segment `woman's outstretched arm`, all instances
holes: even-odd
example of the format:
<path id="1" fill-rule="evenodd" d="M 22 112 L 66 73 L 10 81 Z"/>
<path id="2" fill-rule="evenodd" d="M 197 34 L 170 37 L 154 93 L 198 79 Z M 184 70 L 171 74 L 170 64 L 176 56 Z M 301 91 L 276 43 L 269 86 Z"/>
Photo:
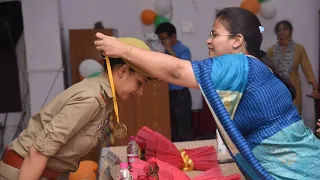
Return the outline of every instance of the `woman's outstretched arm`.
<path id="1" fill-rule="evenodd" d="M 134 65 L 140 68 L 154 77 L 167 82 L 178 85 L 188 87 L 195 88 L 199 88 L 198 84 L 194 75 L 191 63 L 188 61 L 182 60 L 172 56 L 161 53 L 156 52 L 148 51 L 130 46 L 120 42 L 117 38 L 109 36 L 104 35 L 100 33 L 97 33 L 96 36 L 99 40 L 94 42 L 96 49 L 102 52 L 109 57 L 120 57 L 128 61 Z"/>

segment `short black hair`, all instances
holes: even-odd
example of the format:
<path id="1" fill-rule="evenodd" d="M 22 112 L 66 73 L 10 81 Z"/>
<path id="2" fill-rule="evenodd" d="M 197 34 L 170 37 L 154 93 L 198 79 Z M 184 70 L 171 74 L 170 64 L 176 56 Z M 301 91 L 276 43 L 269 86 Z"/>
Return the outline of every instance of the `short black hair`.
<path id="1" fill-rule="evenodd" d="M 281 20 L 283 21 L 279 21 L 275 26 L 274 30 L 277 35 L 278 30 L 280 25 L 282 25 L 288 28 L 289 28 L 289 29 L 292 34 L 293 28 L 293 27 L 290 21 L 286 20 Z"/>
<path id="2" fill-rule="evenodd" d="M 174 25 L 168 22 L 163 22 L 165 23 L 161 23 L 160 26 L 159 24 L 155 31 L 155 34 L 167 33 L 170 38 L 173 34 L 176 34 L 176 29 Z"/>

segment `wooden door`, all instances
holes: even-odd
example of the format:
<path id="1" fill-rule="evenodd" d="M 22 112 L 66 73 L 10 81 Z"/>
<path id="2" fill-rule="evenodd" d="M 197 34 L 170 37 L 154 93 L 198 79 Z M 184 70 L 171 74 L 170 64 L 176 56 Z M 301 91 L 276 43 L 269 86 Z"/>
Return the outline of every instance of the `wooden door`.
<path id="1" fill-rule="evenodd" d="M 117 140 L 115 145 L 127 145 L 129 136 L 136 135 L 138 131 L 141 127 L 146 126 L 160 133 L 166 137 L 171 140 L 171 127 L 170 123 L 169 98 L 168 85 L 166 82 L 155 80 L 153 80 L 146 83 L 143 91 L 143 95 L 139 97 L 136 97 L 130 100 L 119 100 L 119 116 L 120 120 L 127 125 L 128 131 L 128 136 L 122 140 Z"/>
<path id="2" fill-rule="evenodd" d="M 113 29 L 77 29 L 75 30 L 69 30 L 70 56 L 70 60 L 72 75 L 72 84 L 74 84 L 80 81 L 81 80 L 79 70 L 79 66 L 82 61 L 86 59 L 94 59 L 103 64 L 102 59 L 100 54 L 95 48 L 94 44 L 93 44 L 96 39 L 95 35 L 98 31 L 105 34 L 111 36 L 113 35 Z"/>
<path id="3" fill-rule="evenodd" d="M 162 81 L 154 80 L 146 83 L 143 95 L 126 101 L 118 100 L 120 121 L 126 125 L 128 129 L 128 135 L 125 139 L 121 140 L 116 139 L 116 145 L 127 145 L 129 136 L 135 135 L 141 127 L 146 126 L 159 132 L 169 139 L 171 139 L 170 122 L 169 99 L 168 84 Z M 69 30 L 70 44 L 70 58 L 72 69 L 72 82 L 74 84 L 80 81 L 80 76 L 78 68 L 82 60 L 89 59 L 94 59 L 102 63 L 100 53 L 95 48 L 93 44 L 95 37 L 95 33 L 99 31 L 108 35 L 112 35 L 112 29 L 102 29 L 98 30 L 94 29 L 87 29 L 83 30 Z M 82 159 L 89 159 L 97 161 L 99 156 L 100 149 L 98 149 Z"/>

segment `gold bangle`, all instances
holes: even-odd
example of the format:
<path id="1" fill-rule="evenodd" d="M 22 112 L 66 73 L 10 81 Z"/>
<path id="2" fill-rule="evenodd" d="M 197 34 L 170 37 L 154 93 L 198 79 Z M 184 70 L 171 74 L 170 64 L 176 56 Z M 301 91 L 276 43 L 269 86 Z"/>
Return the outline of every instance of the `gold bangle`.
<path id="1" fill-rule="evenodd" d="M 128 59 L 128 61 L 131 61 L 130 54 L 132 50 L 132 46 L 129 46 Z"/>

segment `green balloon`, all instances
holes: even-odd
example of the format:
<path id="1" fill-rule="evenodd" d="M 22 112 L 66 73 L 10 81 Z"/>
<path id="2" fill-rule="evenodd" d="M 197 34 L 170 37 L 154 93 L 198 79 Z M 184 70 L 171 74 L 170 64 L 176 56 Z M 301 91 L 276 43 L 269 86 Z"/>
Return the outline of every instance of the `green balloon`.
<path id="1" fill-rule="evenodd" d="M 169 22 L 169 21 L 166 17 L 162 16 L 156 16 L 155 23 L 154 24 L 156 29 L 160 24 L 167 22 Z"/>
<path id="2" fill-rule="evenodd" d="M 88 78 L 90 78 L 94 77 L 99 76 L 101 72 L 98 72 L 94 73 L 88 76 Z"/>

